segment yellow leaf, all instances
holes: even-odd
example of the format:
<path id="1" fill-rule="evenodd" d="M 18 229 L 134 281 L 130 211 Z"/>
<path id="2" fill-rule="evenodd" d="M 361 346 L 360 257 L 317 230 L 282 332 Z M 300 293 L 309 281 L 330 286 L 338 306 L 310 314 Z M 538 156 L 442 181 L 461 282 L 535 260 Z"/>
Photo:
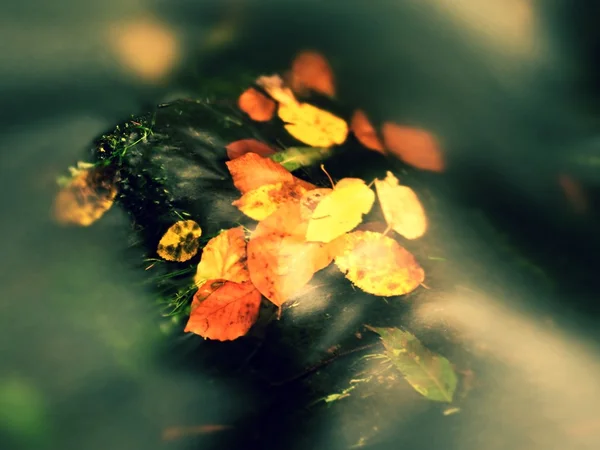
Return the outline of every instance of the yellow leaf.
<path id="1" fill-rule="evenodd" d="M 100 219 L 113 204 L 117 194 L 117 190 L 115 182 L 115 176 L 107 172 L 108 169 L 91 167 L 84 163 L 79 163 L 77 168 L 71 168 L 72 177 L 57 195 L 54 203 L 53 214 L 56 221 L 61 224 L 68 225 L 88 226 Z"/>
<path id="2" fill-rule="evenodd" d="M 352 283 L 367 293 L 380 296 L 395 296 L 407 294 L 415 289 L 424 281 L 425 275 L 424 271 L 417 262 L 412 254 L 399 245 L 396 241 L 380 233 L 365 231 L 356 231 L 343 236 L 342 250 L 335 258 L 335 263 L 338 267 Z"/>
<path id="3" fill-rule="evenodd" d="M 314 147 L 328 147 L 341 144 L 346 140 L 348 132 L 348 125 L 344 120 L 326 111 L 307 103 L 290 103 L 279 105 L 278 114 L 282 121 L 286 123 L 285 128 L 290 134 L 300 141 Z"/>
<path id="4" fill-rule="evenodd" d="M 320 201 L 316 207 L 308 224 L 306 239 L 310 241 L 323 242 L 327 243 L 350 231 L 360 224 L 364 215 L 370 211 L 375 199 L 375 194 L 361 179 L 351 178 L 344 178 L 337 183 L 331 193 Z"/>
<path id="5" fill-rule="evenodd" d="M 222 280 L 231 281 L 237 283 L 243 283 L 250 280 L 246 262 L 246 243 L 243 229 L 241 226 L 223 231 L 218 235 L 210 240 L 204 247 L 200 263 L 198 265 L 194 281 L 198 287 L 202 286 L 207 280 Z"/>
<path id="6" fill-rule="evenodd" d="M 184 221 L 179 221 L 172 225 L 163 236 L 159 242 L 157 250 L 157 254 L 162 258 L 169 261 L 183 262 L 192 258 L 197 252 L 199 248 L 199 244 L 198 239 L 201 235 L 202 231 L 199 225 L 194 220 L 186 220 Z"/>
<path id="7" fill-rule="evenodd" d="M 427 229 L 427 220 L 424 209 L 417 196 L 413 190 L 409 187 L 400 185 L 397 178 L 392 173 L 388 171 L 385 180 L 375 179 L 375 186 L 384 217 L 389 227 L 401 235 L 408 239 L 416 239 L 424 235 Z"/>
<path id="8" fill-rule="evenodd" d="M 244 214 L 253 219 L 259 221 L 264 219 L 273 213 L 282 204 L 289 201 L 299 201 L 303 194 L 308 191 L 306 187 L 296 182 L 281 182 L 275 184 L 265 185 L 246 193 L 239 199 L 233 202 L 232 205 L 238 207 Z"/>
<path id="9" fill-rule="evenodd" d="M 285 128 L 290 134 L 300 141 L 314 147 L 328 147 L 341 144 L 345 141 L 348 133 L 348 125 L 344 120 L 328 112 L 307 103 L 299 103 L 293 93 L 285 84 L 281 77 L 275 75 L 270 77 L 264 76 L 259 78 L 257 82 L 271 97 L 279 103 L 278 116 L 286 123 Z"/>

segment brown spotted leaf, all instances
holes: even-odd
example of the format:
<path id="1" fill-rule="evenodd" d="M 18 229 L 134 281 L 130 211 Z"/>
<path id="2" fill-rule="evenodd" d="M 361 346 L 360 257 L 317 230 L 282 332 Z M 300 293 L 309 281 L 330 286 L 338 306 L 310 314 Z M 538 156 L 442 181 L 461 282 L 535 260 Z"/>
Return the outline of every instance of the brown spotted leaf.
<path id="1" fill-rule="evenodd" d="M 195 256 L 199 248 L 199 242 L 198 240 L 201 235 L 202 231 L 199 225 L 194 220 L 183 220 L 175 223 L 168 229 L 159 242 L 157 249 L 157 254 L 162 258 L 168 261 L 184 262 Z"/>

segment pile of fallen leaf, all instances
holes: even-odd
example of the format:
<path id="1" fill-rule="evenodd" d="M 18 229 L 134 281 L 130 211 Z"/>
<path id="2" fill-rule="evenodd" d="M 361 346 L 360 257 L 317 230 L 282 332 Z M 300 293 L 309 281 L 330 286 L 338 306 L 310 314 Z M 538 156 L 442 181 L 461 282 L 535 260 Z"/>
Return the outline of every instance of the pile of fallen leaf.
<path id="1" fill-rule="evenodd" d="M 437 140 L 425 130 L 384 122 L 378 132 L 362 110 L 356 109 L 349 122 L 298 98 L 310 91 L 334 98 L 335 88 L 331 67 L 322 56 L 313 52 L 303 52 L 294 60 L 291 71 L 282 78 L 278 75 L 258 77 L 254 86 L 244 91 L 238 99 L 238 107 L 254 121 L 263 122 L 272 120 L 276 112 L 288 134 L 308 146 L 279 150 L 254 139 L 244 139 L 229 143 L 226 148 L 229 160 L 225 163 L 241 196 L 232 204 L 256 223 L 254 227 L 233 226 L 212 237 L 201 250 L 202 229 L 193 217 L 172 224 L 157 243 L 157 255 L 165 261 L 186 262 L 202 251 L 194 279 L 195 290 L 185 331 L 213 340 L 228 341 L 244 336 L 257 321 L 264 298 L 281 310 L 287 302 L 302 295 L 313 276 L 333 263 L 354 286 L 371 295 L 386 297 L 406 295 L 424 283 L 425 273 L 413 255 L 400 244 L 399 239 L 417 240 L 427 232 L 426 212 L 411 187 L 402 185 L 394 174 L 388 171 L 384 179 L 342 178 L 334 182 L 321 164 L 331 183 L 331 187 L 320 187 L 293 175 L 291 171 L 327 160 L 333 148 L 343 145 L 351 131 L 363 146 L 380 153 L 393 155 L 417 169 L 441 172 L 445 165 Z M 55 216 L 61 223 L 88 226 L 101 217 L 117 198 L 117 189 L 98 182 L 98 175 L 108 170 L 106 165 L 84 165 L 72 170 L 72 178 L 64 182 L 55 204 Z M 443 364 L 443 371 L 452 373 L 447 389 L 441 389 L 438 380 L 429 373 L 425 375 L 441 393 L 436 397 L 422 393 L 434 400 L 451 401 L 457 380 L 446 359 L 421 348 L 416 354 L 405 345 L 422 345 L 409 333 L 396 329 L 374 329 L 382 338 L 389 356 L 413 385 L 407 374 L 410 370 L 418 372 L 415 378 L 422 379 L 423 366 L 414 364 L 414 355 L 427 355 L 433 365 Z M 364 222 L 377 203 L 386 224 L 381 228 Z M 405 347 L 412 369 L 402 369 L 408 362 L 390 346 L 392 337 Z"/>

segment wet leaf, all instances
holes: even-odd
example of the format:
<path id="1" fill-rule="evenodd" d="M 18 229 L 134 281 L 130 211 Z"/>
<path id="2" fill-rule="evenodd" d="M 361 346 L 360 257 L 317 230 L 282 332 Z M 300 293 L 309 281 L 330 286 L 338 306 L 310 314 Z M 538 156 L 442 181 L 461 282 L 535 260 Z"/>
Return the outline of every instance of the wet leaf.
<path id="1" fill-rule="evenodd" d="M 402 247 L 394 240 L 380 233 L 368 231 L 356 231 L 346 235 L 337 242 L 341 249 L 336 250 L 335 264 L 352 283 L 367 293 L 380 296 L 394 296 L 403 295 L 413 291 L 424 281 L 425 275 L 424 271 L 417 262 L 412 254 Z"/>
<path id="2" fill-rule="evenodd" d="M 416 239 L 424 235 L 427 229 L 427 220 L 424 209 L 416 194 L 410 187 L 399 185 L 398 179 L 388 170 L 385 180 L 375 179 L 375 185 L 377 194 L 386 222 L 394 231 L 408 239 Z"/>
<path id="3" fill-rule="evenodd" d="M 291 75 L 291 86 L 294 91 L 300 93 L 304 93 L 308 90 L 312 90 L 331 97 L 335 96 L 335 86 L 333 72 L 325 57 L 319 53 L 314 51 L 303 51 L 296 56 L 292 64 Z"/>
<path id="4" fill-rule="evenodd" d="M 411 333 L 395 328 L 381 328 L 367 327 L 380 335 L 386 351 L 386 355 L 414 389 L 430 400 L 442 402 L 452 402 L 457 385 L 457 376 L 452 367 L 451 363 L 444 357 L 429 350 Z"/>
<path id="5" fill-rule="evenodd" d="M 279 307 L 288 300 L 299 293 L 313 277 L 314 273 L 330 264 L 333 258 L 330 246 L 320 243 L 308 243 L 304 238 L 307 226 L 306 221 L 302 219 L 299 202 L 291 202 L 283 205 L 274 213 L 266 219 L 259 223 L 248 244 L 248 265 L 251 281 L 264 296 Z"/>
<path id="6" fill-rule="evenodd" d="M 385 122 L 382 127 L 383 140 L 386 148 L 405 163 L 422 170 L 428 170 L 436 172 L 443 172 L 445 169 L 445 164 L 439 144 L 436 138 L 430 133 L 422 129 L 398 125 L 390 122 Z"/>
<path id="7" fill-rule="evenodd" d="M 279 105 L 278 114 L 282 121 L 286 122 L 285 129 L 294 137 L 304 143 L 314 147 L 329 147 L 342 144 L 347 139 L 348 127 L 346 121 L 326 111 L 307 103 L 296 104 L 291 103 Z"/>
<path id="8" fill-rule="evenodd" d="M 221 280 L 232 281 L 238 283 L 243 283 L 250 280 L 246 262 L 246 242 L 242 226 L 230 229 L 225 230 L 215 237 L 208 241 L 203 251 L 200 263 L 198 265 L 195 277 L 195 284 L 199 287 L 203 285 L 207 280 Z"/>
<path id="9" fill-rule="evenodd" d="M 295 177 L 281 165 L 268 158 L 264 158 L 254 153 L 247 153 L 242 156 L 233 160 L 225 162 L 232 176 L 235 187 L 243 194 L 265 185 L 270 185 L 280 183 L 292 183 L 296 181 L 308 189 L 316 187 L 309 183 Z"/>
<path id="10" fill-rule="evenodd" d="M 263 157 L 269 157 L 276 154 L 276 151 L 266 144 L 254 139 L 243 139 L 231 143 L 226 146 L 227 154 L 228 158 L 231 160 L 238 158 L 248 153 L 254 153 Z"/>
<path id="11" fill-rule="evenodd" d="M 62 179 L 62 188 L 56 196 L 53 208 L 53 216 L 58 223 L 65 225 L 89 226 L 101 218 L 112 206 L 117 194 L 117 190 L 114 176 L 108 176 L 105 168 L 97 168 L 85 163 L 78 163 L 77 168 L 70 168 L 71 177 Z"/>
<path id="12" fill-rule="evenodd" d="M 199 247 L 199 243 L 198 239 L 201 235 L 202 231 L 199 225 L 194 220 L 179 221 L 172 225 L 163 236 L 159 242 L 157 250 L 157 254 L 162 258 L 168 261 L 184 262 L 192 258 L 198 251 Z"/>
<path id="13" fill-rule="evenodd" d="M 306 237 L 307 241 L 324 242 L 330 242 L 359 225 L 363 219 L 363 215 L 368 213 L 371 209 L 375 199 L 375 194 L 361 179 L 351 178 L 344 178 L 337 183 L 332 192 L 318 203 L 309 222 Z"/>
<path id="14" fill-rule="evenodd" d="M 290 147 L 290 148 L 272 155 L 270 159 L 279 163 L 289 171 L 293 171 L 299 168 L 310 166 L 325 159 L 330 156 L 332 151 L 328 148 L 310 147 Z"/>
<path id="15" fill-rule="evenodd" d="M 319 188 L 307 191 L 302 197 L 300 201 L 301 213 L 303 219 L 309 220 L 312 216 L 317 206 L 323 198 L 328 197 L 333 191 L 333 189 L 327 188 Z"/>
<path id="16" fill-rule="evenodd" d="M 261 87 L 277 102 L 281 104 L 290 104 L 288 103 L 299 104 L 292 90 L 287 86 L 282 78 L 278 75 L 273 75 L 271 76 L 261 76 L 256 80 L 256 84 Z"/>
<path id="17" fill-rule="evenodd" d="M 279 206 L 284 203 L 290 201 L 299 201 L 307 190 L 305 186 L 296 180 L 292 182 L 279 183 L 262 186 L 246 193 L 239 199 L 233 202 L 232 205 L 238 207 L 244 214 L 253 219 L 259 221 L 264 219 L 276 211 Z"/>
<path id="18" fill-rule="evenodd" d="M 258 318 L 261 301 L 261 296 L 259 292 L 250 282 L 244 283 L 236 283 L 231 281 L 209 280 L 195 294 L 192 304 L 190 317 L 184 330 L 186 332 L 192 332 L 205 338 L 221 341 L 233 340 L 246 334 Z"/>
<path id="19" fill-rule="evenodd" d="M 348 125 L 344 120 L 326 111 L 307 103 L 299 103 L 293 93 L 278 75 L 261 77 L 256 81 L 271 97 L 279 103 L 278 115 L 282 121 L 286 123 L 285 128 L 290 134 L 300 141 L 311 146 L 328 148 L 332 146 L 341 144 L 346 140 L 348 132 Z"/>
<path id="20" fill-rule="evenodd" d="M 385 150 L 376 130 L 368 119 L 365 113 L 361 110 L 356 110 L 352 116 L 350 128 L 360 143 L 369 149 L 374 150 L 385 155 Z"/>
<path id="21" fill-rule="evenodd" d="M 264 122 L 269 121 L 273 117 L 276 107 L 276 103 L 271 99 L 267 97 L 254 88 L 249 88 L 241 94 L 238 100 L 238 107 L 250 117 L 253 121 Z"/>

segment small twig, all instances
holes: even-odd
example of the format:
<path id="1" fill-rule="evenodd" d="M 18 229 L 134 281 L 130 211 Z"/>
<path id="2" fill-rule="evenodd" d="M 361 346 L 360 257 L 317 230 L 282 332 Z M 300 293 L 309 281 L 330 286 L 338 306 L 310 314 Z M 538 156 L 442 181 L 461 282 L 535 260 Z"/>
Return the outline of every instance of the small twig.
<path id="1" fill-rule="evenodd" d="M 301 379 L 323 367 L 331 363 L 341 357 L 345 356 L 377 346 L 379 342 L 376 343 L 368 344 L 343 352 L 337 354 L 314 365 L 310 367 L 304 371 L 289 378 L 282 380 L 269 383 L 273 386 L 281 386 Z"/>

